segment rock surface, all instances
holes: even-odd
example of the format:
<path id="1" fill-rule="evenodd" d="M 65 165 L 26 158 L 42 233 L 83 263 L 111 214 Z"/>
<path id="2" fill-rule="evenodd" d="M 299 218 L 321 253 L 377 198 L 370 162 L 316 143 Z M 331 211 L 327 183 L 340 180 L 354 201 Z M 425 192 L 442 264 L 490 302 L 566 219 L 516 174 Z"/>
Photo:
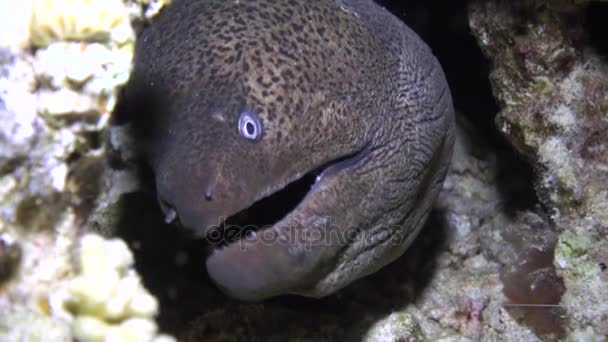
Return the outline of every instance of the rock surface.
<path id="1" fill-rule="evenodd" d="M 589 12 L 601 10 L 584 2 L 574 5 L 569 1 L 524 1 L 516 3 L 478 1 L 471 4 L 470 19 L 472 31 L 484 53 L 495 63 L 491 78 L 495 95 L 502 109 L 496 119 L 497 127 L 517 149 L 529 160 L 536 170 L 535 188 L 541 205 L 548 214 L 547 223 L 559 232 L 554 261 L 558 274 L 564 280 L 566 291 L 560 303 L 565 309 L 565 328 L 567 332 L 591 330 L 600 336 L 608 335 L 608 287 L 606 272 L 608 241 L 608 117 L 608 68 L 605 57 L 592 43 L 593 32 L 584 29 L 592 27 Z"/>

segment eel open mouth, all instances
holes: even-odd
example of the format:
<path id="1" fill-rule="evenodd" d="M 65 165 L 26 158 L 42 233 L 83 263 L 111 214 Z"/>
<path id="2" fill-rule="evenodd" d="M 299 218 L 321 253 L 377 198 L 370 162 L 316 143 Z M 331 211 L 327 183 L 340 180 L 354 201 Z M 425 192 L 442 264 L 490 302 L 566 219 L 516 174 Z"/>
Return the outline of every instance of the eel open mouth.
<path id="1" fill-rule="evenodd" d="M 255 202 L 248 207 L 228 217 L 221 225 L 213 227 L 207 231 L 206 238 L 215 248 L 221 248 L 236 242 L 245 237 L 253 235 L 262 230 L 273 225 L 295 209 L 304 199 L 320 174 L 322 170 L 315 170 L 306 174 L 302 177 L 290 183 L 280 190 L 262 199 Z"/>
<path id="2" fill-rule="evenodd" d="M 255 236 L 257 232 L 272 226 L 293 211 L 298 205 L 304 201 L 313 188 L 322 182 L 328 177 L 335 174 L 356 164 L 370 153 L 371 149 L 367 144 L 363 149 L 355 153 L 336 159 L 310 171 L 272 194 L 255 202 L 248 207 L 230 216 L 220 225 L 210 228 L 204 238 L 217 250 L 239 241 L 246 237 Z"/>
<path id="3" fill-rule="evenodd" d="M 293 232 L 294 236 L 286 236 L 282 225 L 287 217 L 300 210 L 306 210 L 310 201 L 316 200 L 322 186 L 337 173 L 346 169 L 351 169 L 370 154 L 371 149 L 368 145 L 356 153 L 337 159 L 316 168 L 269 196 L 254 203 L 246 209 L 231 216 L 219 227 L 210 232 L 220 232 L 216 241 L 206 262 L 207 271 L 211 278 L 221 290 L 235 298 L 254 301 L 288 293 L 298 293 L 299 289 L 309 286 L 323 275 L 333 252 L 329 250 L 339 248 L 339 244 L 314 244 L 309 246 L 305 240 L 306 234 L 312 232 L 313 227 L 298 227 L 298 232 Z M 307 216 L 306 220 L 315 218 Z"/>

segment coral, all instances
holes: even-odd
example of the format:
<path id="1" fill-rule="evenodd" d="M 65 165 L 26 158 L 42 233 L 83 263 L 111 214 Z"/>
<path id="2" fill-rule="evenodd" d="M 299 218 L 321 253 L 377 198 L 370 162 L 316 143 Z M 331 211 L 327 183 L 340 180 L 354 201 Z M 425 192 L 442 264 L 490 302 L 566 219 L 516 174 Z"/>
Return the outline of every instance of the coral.
<path id="1" fill-rule="evenodd" d="M 38 310 L 31 310 L 22 306 L 15 306 L 0 310 L 2 317 L 0 320 L 0 340 L 5 341 L 29 341 L 34 342 L 57 341 L 71 341 L 71 336 L 69 327 L 66 322 L 57 320 Z"/>
<path id="2" fill-rule="evenodd" d="M 608 308 L 603 304 L 608 296 L 608 287 L 602 276 L 600 251 L 608 249 L 608 193 L 606 186 L 608 179 L 608 142 L 605 137 L 608 126 L 608 65 L 591 43 L 593 25 L 586 23 L 588 2 L 527 0 L 518 2 L 474 1 L 470 8 L 470 25 L 480 47 L 493 63 L 491 78 L 493 89 L 501 108 L 496 121 L 498 128 L 519 152 L 523 154 L 536 169 L 535 188 L 541 204 L 549 214 L 549 224 L 555 227 L 559 235 L 553 262 L 558 276 L 564 280 L 565 291 L 560 302 L 564 309 L 566 334 L 578 331 L 582 327 L 593 326 L 596 333 L 603 336 L 608 335 Z"/>
<path id="3" fill-rule="evenodd" d="M 407 342 L 424 341 L 425 339 L 420 330 L 420 328 L 413 317 L 406 313 L 393 313 L 384 319 L 377 322 L 373 325 L 363 338 L 363 341 L 368 342 L 389 342 L 398 341 Z"/>
<path id="4" fill-rule="evenodd" d="M 126 9 L 121 0 L 33 0 L 33 8 L 30 25 L 31 39 L 32 43 L 37 46 L 45 46 L 55 41 L 67 40 L 84 41 L 100 41 L 109 40 L 113 34 L 120 37 L 130 30 Z"/>
<path id="5" fill-rule="evenodd" d="M 75 235 L 74 226 L 74 216 L 67 213 L 56 215 L 60 218 L 50 230 L 36 231 L 20 230 L 18 225 L 2 219 L 6 233 L 11 235 L 20 246 L 21 252 L 19 267 L 14 270 L 10 281 L 0 290 L 0 341 L 16 341 L 21 340 L 42 341 L 51 339 L 61 341 L 69 340 L 69 327 L 67 321 L 62 318 L 61 311 L 56 304 L 57 292 L 70 272 L 71 264 L 69 255 Z"/>
<path id="6" fill-rule="evenodd" d="M 28 46 L 30 37 L 29 32 L 29 21 L 33 3 L 33 0 L 23 0 L 19 1 L 5 0 L 0 0 L 0 46 L 9 46 L 19 48 L 24 48 Z"/>
<path id="7" fill-rule="evenodd" d="M 100 118 L 104 118 L 113 108 L 115 100 L 115 89 L 126 82 L 130 68 L 132 52 L 128 49 L 115 48 L 96 43 L 83 45 L 79 43 L 58 42 L 50 44 L 46 49 L 37 50 L 33 64 L 37 79 L 41 87 L 37 94 L 38 112 L 46 116 L 50 116 L 49 120 L 56 120 L 64 118 L 77 117 L 96 124 Z"/>
<path id="8" fill-rule="evenodd" d="M 37 1 L 0 1 L 0 120 L 2 124 L 0 135 L 0 258 L 0 341 L 72 340 L 77 327 L 89 322 L 82 315 L 76 320 L 64 307 L 65 301 L 80 298 L 86 302 L 86 290 L 81 290 L 82 298 L 66 290 L 71 282 L 74 291 L 79 288 L 76 281 L 71 281 L 76 271 L 71 257 L 79 236 L 90 228 L 87 224 L 89 214 L 107 183 L 102 176 L 105 170 L 103 136 L 120 85 L 126 82 L 129 75 L 134 35 L 127 8 L 138 7 L 142 21 L 144 5 L 130 1 L 128 6 L 120 0 L 104 1 Z M 128 335 L 135 329 L 152 334 L 157 324 L 149 319 L 125 318 L 123 326 L 110 325 L 111 335 Z M 126 276 L 119 272 L 126 284 L 139 284 L 137 277 L 131 269 Z M 143 303 L 135 301 L 133 311 L 149 311 L 149 296 Z M 82 308 L 74 302 L 74 308 Z"/>
<path id="9" fill-rule="evenodd" d="M 67 289 L 68 294 L 65 305 L 74 316 L 73 329 L 74 336 L 82 341 L 158 341 L 157 337 L 168 341 L 168 336 L 156 336 L 157 326 L 153 319 L 158 312 L 158 304 L 155 298 L 150 295 L 143 286 L 133 267 L 133 256 L 125 243 L 119 239 L 105 240 L 99 236 L 91 234 L 81 238 L 76 259 L 78 264 L 79 274 L 69 281 Z"/>

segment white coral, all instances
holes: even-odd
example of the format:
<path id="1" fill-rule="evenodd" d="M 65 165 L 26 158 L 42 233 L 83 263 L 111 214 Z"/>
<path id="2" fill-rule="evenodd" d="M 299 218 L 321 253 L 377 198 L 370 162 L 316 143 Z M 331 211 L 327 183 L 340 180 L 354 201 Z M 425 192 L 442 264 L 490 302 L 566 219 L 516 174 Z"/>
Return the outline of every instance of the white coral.
<path id="1" fill-rule="evenodd" d="M 129 25 L 127 9 L 121 0 L 34 0 L 33 9 L 30 24 L 31 41 L 34 45 L 45 46 L 54 41 L 67 40 L 81 40 L 85 41 L 110 39 L 112 31 Z"/>
<path id="2" fill-rule="evenodd" d="M 73 333 L 76 338 L 82 341 L 130 341 L 136 342 L 152 341 L 159 338 L 166 341 L 172 341 L 169 336 L 157 336 L 157 326 L 153 318 L 158 312 L 158 304 L 156 300 L 143 286 L 139 277 L 133 268 L 134 259 L 125 242 L 119 239 L 105 240 L 98 235 L 88 234 L 81 239 L 77 260 L 80 274 L 69 283 L 68 289 L 69 297 L 66 302 L 66 306 L 76 317 L 73 323 Z"/>

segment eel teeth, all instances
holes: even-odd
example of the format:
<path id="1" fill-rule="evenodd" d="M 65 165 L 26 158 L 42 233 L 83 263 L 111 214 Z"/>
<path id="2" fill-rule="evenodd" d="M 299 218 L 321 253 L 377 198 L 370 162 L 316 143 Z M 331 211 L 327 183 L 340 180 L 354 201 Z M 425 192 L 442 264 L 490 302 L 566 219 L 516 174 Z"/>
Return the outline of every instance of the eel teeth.
<path id="1" fill-rule="evenodd" d="M 167 210 L 166 208 L 165 216 L 164 220 L 166 224 L 170 224 L 171 223 L 177 218 L 177 214 L 175 210 L 176 209 L 169 208 Z"/>

